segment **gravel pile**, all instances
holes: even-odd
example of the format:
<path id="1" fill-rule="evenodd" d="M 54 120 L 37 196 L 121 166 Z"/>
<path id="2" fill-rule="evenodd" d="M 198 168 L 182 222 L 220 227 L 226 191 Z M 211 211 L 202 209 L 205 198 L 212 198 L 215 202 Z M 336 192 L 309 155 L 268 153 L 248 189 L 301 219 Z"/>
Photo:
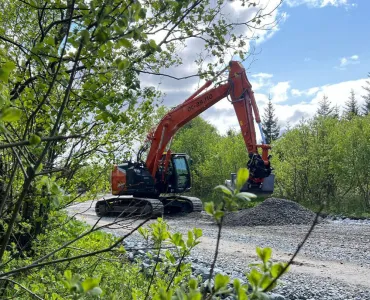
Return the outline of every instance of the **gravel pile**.
<path id="1" fill-rule="evenodd" d="M 279 225 L 302 224 L 308 224 L 312 223 L 315 217 L 315 213 L 299 204 L 293 201 L 275 198 L 269 198 L 264 201 L 255 207 L 228 214 L 225 216 L 224 223 L 225 225 L 234 226 L 270 226 Z"/>

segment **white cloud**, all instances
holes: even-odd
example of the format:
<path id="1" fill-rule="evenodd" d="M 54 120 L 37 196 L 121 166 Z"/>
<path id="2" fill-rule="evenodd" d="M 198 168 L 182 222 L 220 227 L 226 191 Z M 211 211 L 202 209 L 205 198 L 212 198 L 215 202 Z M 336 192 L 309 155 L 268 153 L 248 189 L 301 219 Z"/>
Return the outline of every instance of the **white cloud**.
<path id="1" fill-rule="evenodd" d="M 361 95 L 365 94 L 362 87 L 366 85 L 366 78 L 356 80 L 348 81 L 317 87 L 313 87 L 305 90 L 291 89 L 289 90 L 292 95 L 300 96 L 304 96 L 307 101 L 302 101 L 297 103 L 291 104 L 274 103 L 275 113 L 278 118 L 280 127 L 283 130 L 289 121 L 291 127 L 298 124 L 302 118 L 310 118 L 314 116 L 317 110 L 320 101 L 325 94 L 333 106 L 337 105 L 341 114 L 350 94 L 351 89 L 355 91 L 356 98 L 360 107 L 365 103 Z M 224 134 L 231 128 L 239 130 L 238 120 L 235 114 L 232 104 L 225 99 L 223 99 L 213 107 L 203 113 L 202 116 L 217 128 L 220 133 Z M 268 100 L 268 88 L 264 93 L 260 92 L 255 94 L 256 99 L 261 117 L 263 116 L 264 110 L 267 106 Z M 257 126 L 256 129 L 257 138 L 259 138 L 259 132 Z"/>
<path id="2" fill-rule="evenodd" d="M 264 73 L 259 73 L 249 76 L 253 79 L 250 80 L 251 82 L 252 87 L 253 91 L 257 91 L 261 89 L 263 87 L 271 84 L 271 79 L 273 76 L 272 74 Z"/>
<path id="3" fill-rule="evenodd" d="M 289 6 L 293 7 L 301 5 L 306 5 L 309 7 L 318 8 L 322 8 L 328 6 L 332 6 L 337 7 L 342 6 L 347 7 L 351 6 L 353 7 L 357 6 L 353 3 L 349 3 L 352 1 L 346 0 L 286 0 L 286 4 Z"/>
<path id="4" fill-rule="evenodd" d="M 265 79 L 272 78 L 273 76 L 272 74 L 266 73 L 259 73 L 255 74 L 252 74 L 251 77 L 254 78 L 258 78 Z"/>
<path id="5" fill-rule="evenodd" d="M 288 90 L 290 89 L 290 85 L 289 81 L 284 81 L 286 82 L 280 82 L 274 86 L 270 89 L 272 96 L 272 100 L 274 103 L 283 102 L 287 100 L 288 98 Z"/>
<path id="6" fill-rule="evenodd" d="M 338 69 L 345 70 L 347 65 L 351 65 L 360 63 L 358 55 L 354 55 L 347 57 L 343 57 L 339 59 L 340 63 L 339 67 L 335 67 Z"/>
<path id="7" fill-rule="evenodd" d="M 292 95 L 295 96 L 301 96 L 302 95 L 302 91 L 301 91 L 297 89 L 292 89 L 291 92 Z"/>
<path id="8" fill-rule="evenodd" d="M 291 89 L 291 95 L 300 97 L 301 96 L 311 96 L 317 93 L 320 89 L 319 87 L 313 87 L 306 90 Z"/>

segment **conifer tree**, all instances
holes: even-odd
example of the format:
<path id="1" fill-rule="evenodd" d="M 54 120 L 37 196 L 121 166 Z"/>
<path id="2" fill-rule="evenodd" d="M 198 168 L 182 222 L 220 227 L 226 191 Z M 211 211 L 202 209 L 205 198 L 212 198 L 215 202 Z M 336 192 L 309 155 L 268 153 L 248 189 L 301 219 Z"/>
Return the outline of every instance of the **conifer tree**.
<path id="1" fill-rule="evenodd" d="M 361 97 L 365 100 L 365 102 L 362 108 L 364 115 L 366 115 L 370 114 L 370 81 L 366 81 L 367 85 L 368 86 L 363 86 L 363 88 L 366 92 L 366 94 Z M 370 73 L 369 71 L 368 77 L 370 78 Z"/>
<path id="2" fill-rule="evenodd" d="M 340 117 L 340 113 L 339 106 L 336 104 L 333 109 L 332 116 L 334 118 L 339 119 Z"/>
<path id="3" fill-rule="evenodd" d="M 325 94 L 322 99 L 321 101 L 320 99 L 318 110 L 317 108 L 317 113 L 319 116 L 323 116 L 326 117 L 332 115 L 334 109 L 335 108 L 331 107 L 331 103 L 327 96 Z"/>
<path id="4" fill-rule="evenodd" d="M 264 111 L 263 122 L 262 121 L 263 127 L 263 132 L 265 136 L 267 144 L 271 144 L 270 143 L 278 138 L 280 131 L 280 127 L 278 124 L 278 119 L 275 115 L 275 110 L 272 103 L 271 98 L 269 95 L 269 101 L 268 105 L 265 109 Z"/>
<path id="5" fill-rule="evenodd" d="M 353 89 L 351 89 L 349 99 L 345 104 L 345 106 L 344 113 L 347 118 L 350 119 L 354 116 L 358 116 L 359 114 L 359 108 L 355 94 Z"/>

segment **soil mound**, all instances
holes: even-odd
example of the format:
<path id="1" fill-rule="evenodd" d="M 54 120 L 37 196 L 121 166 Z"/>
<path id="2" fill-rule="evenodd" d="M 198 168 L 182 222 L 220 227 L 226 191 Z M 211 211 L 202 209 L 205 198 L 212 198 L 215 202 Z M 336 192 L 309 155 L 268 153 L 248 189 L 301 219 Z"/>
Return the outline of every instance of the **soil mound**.
<path id="1" fill-rule="evenodd" d="M 224 218 L 224 224 L 230 226 L 269 226 L 280 225 L 303 224 L 311 224 L 314 220 L 316 214 L 310 210 L 293 201 L 276 198 L 269 198 L 253 208 L 243 210 L 236 212 L 228 213 Z M 321 221 L 320 217 L 318 221 Z"/>

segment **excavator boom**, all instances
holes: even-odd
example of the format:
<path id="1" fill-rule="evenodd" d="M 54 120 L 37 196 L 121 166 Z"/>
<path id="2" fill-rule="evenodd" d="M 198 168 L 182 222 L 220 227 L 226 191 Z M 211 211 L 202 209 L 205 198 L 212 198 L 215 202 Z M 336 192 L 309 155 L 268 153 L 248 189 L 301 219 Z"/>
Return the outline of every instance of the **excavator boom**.
<path id="1" fill-rule="evenodd" d="M 231 61 L 229 65 L 229 75 L 228 82 L 203 93 L 199 95 L 199 93 L 212 84 L 213 80 L 208 81 L 195 93 L 185 101 L 166 114 L 160 122 L 153 133 L 149 134 L 148 138 L 152 144 L 146 161 L 146 165 L 154 177 L 158 167 L 158 161 L 160 160 L 165 149 L 170 140 L 181 127 L 218 102 L 229 95 L 235 110 L 246 146 L 249 153 L 257 153 L 258 146 L 263 149 L 263 157 L 264 161 L 268 161 L 267 150 L 271 148 L 268 144 L 257 145 L 256 136 L 254 125 L 253 110 L 257 124 L 260 124 L 261 120 L 252 89 L 251 85 L 247 78 L 244 67 L 238 61 Z M 263 135 L 261 130 L 262 137 L 264 141 Z"/>

